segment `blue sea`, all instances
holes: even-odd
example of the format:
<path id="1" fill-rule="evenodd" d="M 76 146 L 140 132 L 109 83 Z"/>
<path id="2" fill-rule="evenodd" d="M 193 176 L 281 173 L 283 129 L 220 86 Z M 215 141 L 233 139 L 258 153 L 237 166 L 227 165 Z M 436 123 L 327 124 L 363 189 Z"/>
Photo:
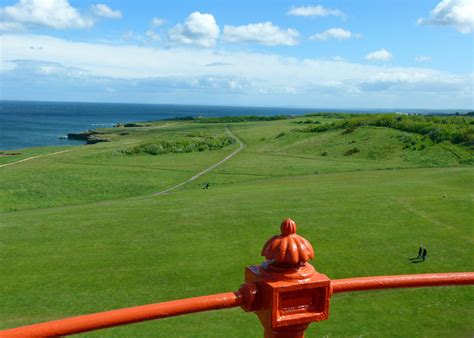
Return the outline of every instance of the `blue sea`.
<path id="1" fill-rule="evenodd" d="M 240 115 L 253 115 L 304 114 L 315 110 L 307 109 L 285 108 L 271 108 L 185 105 L 149 104 L 89 103 L 54 102 L 12 101 L 0 101 L 0 150 L 9 150 L 30 147 L 41 146 L 81 144 L 84 142 L 64 139 L 59 139 L 69 133 L 104 127 L 110 127 L 117 123 L 157 120 L 189 116 L 217 116 Z"/>
<path id="2" fill-rule="evenodd" d="M 14 101 L 0 101 L 0 150 L 8 150 L 38 146 L 82 144 L 83 142 L 64 139 L 59 139 L 69 133 L 104 127 L 110 127 L 117 123 L 157 120 L 189 116 L 218 116 L 241 115 L 278 115 L 282 114 L 299 115 L 314 112 L 330 111 L 335 112 L 374 112 L 382 110 L 359 110 L 288 108 L 255 107 L 217 106 L 189 105 L 154 104 L 93 103 L 53 102 Z"/>

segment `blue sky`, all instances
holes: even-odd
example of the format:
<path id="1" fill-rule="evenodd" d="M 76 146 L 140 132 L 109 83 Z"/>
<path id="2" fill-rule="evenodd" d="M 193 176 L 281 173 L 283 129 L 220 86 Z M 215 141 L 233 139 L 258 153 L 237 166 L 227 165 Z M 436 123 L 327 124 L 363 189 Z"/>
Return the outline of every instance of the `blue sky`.
<path id="1" fill-rule="evenodd" d="M 474 78 L 473 51 L 474 0 L 381 0 L 298 1 L 123 1 L 21 0 L 2 2 L 0 9 L 0 99 L 114 102 L 165 103 L 310 107 L 322 108 L 474 108 L 473 82 Z"/>

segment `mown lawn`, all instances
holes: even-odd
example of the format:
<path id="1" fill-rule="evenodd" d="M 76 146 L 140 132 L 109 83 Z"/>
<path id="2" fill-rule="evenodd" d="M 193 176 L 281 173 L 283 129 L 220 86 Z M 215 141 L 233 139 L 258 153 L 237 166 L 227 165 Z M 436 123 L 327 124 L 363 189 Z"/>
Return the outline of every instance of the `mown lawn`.
<path id="1" fill-rule="evenodd" d="M 155 140 L 181 140 L 191 133 L 225 135 L 225 124 L 180 123 L 161 128 L 138 128 L 128 135 L 114 135 L 115 142 L 74 148 L 71 152 L 33 160 L 0 169 L 0 276 L 0 327 L 7 328 L 69 316 L 175 299 L 236 290 L 243 281 L 244 266 L 261 263 L 260 251 L 264 241 L 278 232 L 280 220 L 291 216 L 299 226 L 298 233 L 312 242 L 316 253 L 315 268 L 333 278 L 393 274 L 470 271 L 474 269 L 474 218 L 472 194 L 474 169 L 459 162 L 462 158 L 471 156 L 471 150 L 449 144 L 426 144 L 424 149 L 405 148 L 404 137 L 410 133 L 374 127 L 360 128 L 347 136 L 336 130 L 323 133 L 296 133 L 294 120 L 231 124 L 230 128 L 246 143 L 246 148 L 235 157 L 198 180 L 168 195 L 149 197 L 143 196 L 187 179 L 235 150 L 237 145 L 214 151 L 159 155 L 116 155 L 116 149 Z M 307 336 L 355 337 L 470 337 L 474 332 L 474 293 L 472 287 L 443 287 L 437 288 L 377 291 L 333 295 L 329 321 L 311 325 Z M 236 308 L 167 319 L 90 333 L 84 336 L 111 337 L 259 337 L 262 333 L 257 317 Z M 421 243 L 428 247 L 428 261 L 416 264 L 411 262 Z M 355 144 L 361 151 L 348 157 L 342 153 Z M 206 182 L 211 184 L 209 191 L 201 188 Z"/>
<path id="2" fill-rule="evenodd" d="M 75 147 L 69 152 L 40 158 L 0 168 L 0 212 L 9 212 L 21 210 L 92 202 L 123 197 L 140 196 L 162 190 L 177 182 L 183 181 L 216 162 L 234 150 L 238 146 L 232 145 L 220 150 L 186 153 L 182 154 L 172 153 L 155 156 L 145 154 L 131 155 L 121 154 L 120 150 L 154 141 L 190 139 L 189 133 L 201 133 L 219 136 L 225 135 L 225 125 L 212 126 L 175 124 L 168 127 L 146 131 L 138 130 L 136 135 L 132 132 L 120 141 Z M 37 151 L 35 155 L 43 152 Z"/>
<path id="3" fill-rule="evenodd" d="M 147 303 L 234 290 L 238 288 L 243 279 L 243 266 L 261 262 L 260 249 L 267 238 L 276 233 L 281 219 L 290 216 L 300 224 L 300 234 L 311 240 L 316 252 L 315 267 L 333 278 L 373 275 L 434 272 L 468 271 L 473 269 L 473 245 L 471 185 L 473 173 L 472 169 L 454 168 L 342 173 L 270 179 L 213 188 L 209 190 L 196 189 L 153 198 L 107 202 L 101 204 L 43 209 L 0 215 L 2 231 L 2 325 L 8 327 L 67 316 Z M 470 287 L 449 287 L 418 290 L 382 291 L 333 296 L 330 321 L 312 326 L 309 334 L 340 336 L 441 336 L 462 334 L 473 330 L 473 293 Z M 168 336 L 197 337 L 216 336 L 258 337 L 260 330 L 257 318 L 238 309 L 194 315 L 97 332 L 95 336 Z M 412 264 L 408 259 L 414 256 L 421 242 L 429 249 L 426 263 Z"/>

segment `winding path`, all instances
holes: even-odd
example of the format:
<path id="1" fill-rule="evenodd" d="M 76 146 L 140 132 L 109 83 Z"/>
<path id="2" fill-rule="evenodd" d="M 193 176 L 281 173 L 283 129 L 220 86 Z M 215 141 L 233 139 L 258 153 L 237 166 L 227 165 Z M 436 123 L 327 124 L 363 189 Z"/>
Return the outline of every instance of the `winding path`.
<path id="1" fill-rule="evenodd" d="M 34 156 L 25 158 L 17 161 L 4 164 L 0 165 L 0 168 L 16 164 L 27 161 L 43 157 L 50 156 L 63 153 L 69 152 L 75 149 L 69 149 L 67 150 L 66 150 L 50 153 L 39 155 Z"/>
<path id="2" fill-rule="evenodd" d="M 48 156 L 69 152 L 76 149 L 67 149 L 69 150 L 58 151 L 56 152 L 39 155 L 34 156 L 25 158 L 20 160 L 0 165 L 0 168 L 12 165 L 31 160 Z M 178 123 L 179 122 L 175 122 L 171 123 L 166 124 L 148 128 L 145 130 L 164 128 Z M 137 143 L 137 141 L 129 143 L 123 143 L 126 144 L 130 144 Z"/>
<path id="3" fill-rule="evenodd" d="M 125 199 L 140 199 L 149 197 L 165 195 L 197 179 L 207 173 L 211 171 L 220 165 L 224 163 L 236 155 L 243 150 L 246 146 L 244 142 L 238 137 L 226 126 L 226 131 L 229 136 L 236 140 L 239 145 L 238 149 L 235 150 L 224 158 L 218 162 L 210 166 L 198 173 L 193 176 L 187 180 L 178 184 L 172 186 L 164 190 L 160 191 L 150 194 L 140 196 L 132 197 L 125 197 Z M 27 158 L 14 162 L 1 165 L 0 167 L 14 164 L 30 160 L 41 157 L 49 156 L 74 150 L 73 148 L 68 150 L 58 151 L 58 152 L 35 156 Z M 98 204 L 107 203 L 117 199 L 109 199 L 107 200 L 101 200 L 87 203 L 83 203 L 80 205 L 94 204 Z M 64 208 L 70 206 L 68 205 L 64 206 L 58 206 L 55 208 Z"/>
<path id="4" fill-rule="evenodd" d="M 152 194 L 147 196 L 158 196 L 167 194 L 172 191 L 181 187 L 195 180 L 214 169 L 218 166 L 226 162 L 245 148 L 245 145 L 241 139 L 239 139 L 226 125 L 226 131 L 229 136 L 236 140 L 240 147 L 234 151 L 223 159 L 200 172 L 195 175 L 189 179 L 176 185 L 170 187 L 166 189 Z"/>

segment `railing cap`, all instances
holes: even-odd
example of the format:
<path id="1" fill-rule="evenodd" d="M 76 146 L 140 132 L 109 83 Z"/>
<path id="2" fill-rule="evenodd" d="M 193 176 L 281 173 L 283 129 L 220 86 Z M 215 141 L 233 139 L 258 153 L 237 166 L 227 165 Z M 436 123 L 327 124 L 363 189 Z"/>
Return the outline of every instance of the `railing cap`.
<path id="1" fill-rule="evenodd" d="M 304 238 L 296 234 L 297 227 L 295 222 L 291 219 L 288 218 L 282 221 L 280 228 L 282 234 L 274 236 L 267 241 L 263 247 L 261 254 L 272 264 L 285 264 L 293 266 L 299 266 L 314 258 L 314 251 L 311 244 Z"/>

